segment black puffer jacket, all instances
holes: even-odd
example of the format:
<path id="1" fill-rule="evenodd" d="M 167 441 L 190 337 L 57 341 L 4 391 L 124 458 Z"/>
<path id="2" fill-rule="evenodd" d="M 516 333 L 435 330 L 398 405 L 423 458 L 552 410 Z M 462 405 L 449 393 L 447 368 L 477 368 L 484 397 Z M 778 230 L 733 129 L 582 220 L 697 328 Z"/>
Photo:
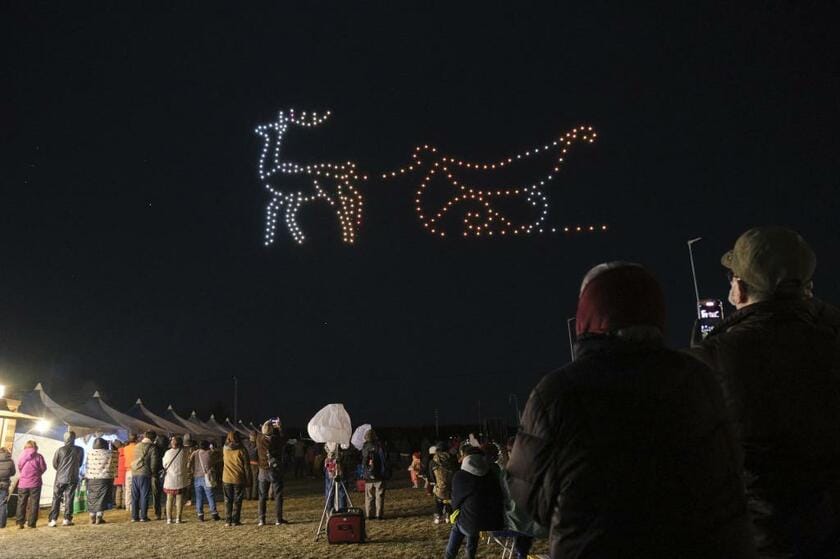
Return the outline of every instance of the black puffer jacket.
<path id="1" fill-rule="evenodd" d="M 503 497 L 499 477 L 491 470 L 484 455 L 466 455 L 459 470 L 452 476 L 451 505 L 453 510 L 458 510 L 457 524 L 465 531 L 470 534 L 476 535 L 481 531 L 500 530 L 504 528 L 504 508 Z"/>
<path id="2" fill-rule="evenodd" d="M 76 483 L 79 481 L 79 473 L 81 466 L 84 461 L 84 450 L 80 447 L 75 445 L 73 440 L 65 442 L 55 453 L 53 459 L 53 467 L 56 471 L 55 478 L 55 484 Z"/>
<path id="3" fill-rule="evenodd" d="M 733 314 L 691 352 L 716 371 L 744 450 L 747 493 L 759 550 L 787 554 L 798 551 L 804 556 L 836 556 L 823 549 L 833 539 L 833 553 L 840 555 L 840 378 L 840 311 L 817 300 L 771 300 L 750 305 Z"/>
<path id="4" fill-rule="evenodd" d="M 539 523 L 550 528 L 551 557 L 608 559 L 622 557 L 722 558 L 735 559 L 755 556 L 750 541 L 739 454 L 724 407 L 721 391 L 709 369 L 689 356 L 667 349 L 655 342 L 637 343 L 599 335 L 580 341 L 575 362 L 544 377 L 530 396 L 507 468 L 511 495 Z"/>
<path id="5" fill-rule="evenodd" d="M 7 489 L 10 485 L 10 478 L 15 475 L 16 469 L 10 453 L 9 453 L 7 449 L 0 447 L 0 489 Z M 1 502 L 0 506 L 2 506 Z"/>

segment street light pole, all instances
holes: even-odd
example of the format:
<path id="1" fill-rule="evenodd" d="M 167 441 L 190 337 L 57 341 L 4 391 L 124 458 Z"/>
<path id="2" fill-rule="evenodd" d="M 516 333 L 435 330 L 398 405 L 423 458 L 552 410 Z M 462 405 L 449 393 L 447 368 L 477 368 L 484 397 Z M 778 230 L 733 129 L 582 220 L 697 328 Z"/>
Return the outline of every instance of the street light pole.
<path id="1" fill-rule="evenodd" d="M 695 303 L 700 301 L 699 290 L 697 281 L 695 264 L 693 256 L 693 244 L 697 242 L 702 240 L 702 237 L 692 239 L 687 242 L 690 259 L 693 283 L 696 298 Z"/>

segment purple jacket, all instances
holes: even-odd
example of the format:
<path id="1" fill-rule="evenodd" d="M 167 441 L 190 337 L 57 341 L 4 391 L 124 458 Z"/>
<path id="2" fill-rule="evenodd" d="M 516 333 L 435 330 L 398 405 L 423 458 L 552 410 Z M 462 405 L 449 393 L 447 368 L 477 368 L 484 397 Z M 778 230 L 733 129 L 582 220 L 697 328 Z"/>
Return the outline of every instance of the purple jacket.
<path id="1" fill-rule="evenodd" d="M 20 474 L 18 488 L 23 489 L 36 488 L 42 486 L 42 475 L 47 469 L 46 463 L 42 455 L 36 452 L 36 448 L 25 448 L 20 456 L 18 460 L 18 470 Z"/>

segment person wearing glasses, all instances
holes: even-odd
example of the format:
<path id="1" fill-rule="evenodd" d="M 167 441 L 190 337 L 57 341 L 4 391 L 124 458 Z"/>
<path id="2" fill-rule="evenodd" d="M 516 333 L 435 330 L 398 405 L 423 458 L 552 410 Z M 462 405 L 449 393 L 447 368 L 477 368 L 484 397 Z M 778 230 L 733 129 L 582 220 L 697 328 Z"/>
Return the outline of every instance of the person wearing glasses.
<path id="1" fill-rule="evenodd" d="M 756 546 L 761 556 L 832 557 L 840 555 L 840 425 L 836 416 L 840 406 L 840 310 L 813 297 L 813 277 L 816 267 L 816 254 L 799 234 L 783 227 L 759 227 L 745 232 L 721 259 L 729 278 L 729 301 L 737 310 L 712 330 L 703 341 L 695 342 L 689 351 L 716 372 L 744 454 L 745 481 Z"/>

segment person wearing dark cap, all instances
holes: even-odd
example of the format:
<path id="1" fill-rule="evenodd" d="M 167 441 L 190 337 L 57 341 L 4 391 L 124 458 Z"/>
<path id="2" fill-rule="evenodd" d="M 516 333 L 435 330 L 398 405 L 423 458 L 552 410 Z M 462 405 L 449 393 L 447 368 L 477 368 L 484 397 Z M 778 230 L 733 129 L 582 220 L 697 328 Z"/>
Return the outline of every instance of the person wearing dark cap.
<path id="1" fill-rule="evenodd" d="M 64 445 L 55 452 L 53 459 L 53 467 L 56 471 L 53 492 L 52 506 L 49 515 L 48 526 L 55 527 L 59 516 L 62 503 L 64 503 L 64 513 L 63 526 L 73 525 L 73 514 L 75 494 L 79 481 L 80 470 L 84 459 L 84 450 L 75 444 L 76 434 L 72 431 L 67 431 L 64 435 Z"/>
<path id="2" fill-rule="evenodd" d="M 753 557 L 739 452 L 725 408 L 721 391 L 710 369 L 690 356 L 667 348 L 664 344 L 665 318 L 664 296 L 657 280 L 642 265 L 614 262 L 597 266 L 587 273 L 581 285 L 577 311 L 575 361 L 545 376 L 530 394 L 506 469 L 511 498 L 539 524 L 549 528 L 551 557 L 571 558 L 664 557 L 737 559 Z"/>
<path id="3" fill-rule="evenodd" d="M 840 424 L 836 418 L 840 405 L 840 311 L 813 297 L 813 277 L 816 267 L 815 253 L 802 237 L 794 231 L 779 227 L 762 227 L 749 230 L 738 238 L 733 249 L 724 254 L 721 261 L 729 274 L 729 301 L 737 310 L 709 333 L 705 340 L 694 343 L 690 352 L 716 371 L 745 456 L 745 480 L 756 545 L 762 557 L 840 557 Z"/>

